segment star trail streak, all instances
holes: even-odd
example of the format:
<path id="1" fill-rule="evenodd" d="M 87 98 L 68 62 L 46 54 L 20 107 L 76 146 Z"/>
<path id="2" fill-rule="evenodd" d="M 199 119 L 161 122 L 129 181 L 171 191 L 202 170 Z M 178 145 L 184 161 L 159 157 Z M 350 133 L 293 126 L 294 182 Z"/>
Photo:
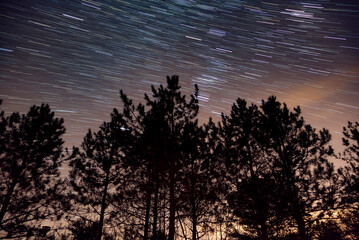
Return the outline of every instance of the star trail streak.
<path id="1" fill-rule="evenodd" d="M 301 105 L 307 122 L 318 128 L 326 127 L 332 130 L 334 147 L 340 145 L 341 130 L 348 120 L 359 120 L 359 1 L 342 0 L 290 1 L 271 0 L 233 1 L 226 0 L 206 1 L 183 0 L 157 1 L 132 0 L 116 1 L 65 0 L 61 1 L 8 1 L 1 1 L 0 26 L 0 98 L 4 100 L 2 108 L 7 112 L 19 111 L 26 112 L 31 104 L 49 103 L 58 116 L 64 117 L 67 129 L 66 146 L 78 145 L 88 128 L 95 128 L 103 121 L 108 119 L 113 107 L 120 107 L 119 89 L 123 89 L 129 96 L 137 101 L 142 101 L 144 93 L 150 91 L 150 85 L 164 84 L 166 75 L 179 75 L 183 90 L 187 95 L 193 92 L 193 84 L 198 84 L 200 89 L 200 119 L 203 123 L 210 116 L 217 118 L 221 112 L 228 112 L 234 100 L 240 96 L 250 102 L 257 103 L 271 95 L 276 95 L 279 100 L 291 106 Z"/>

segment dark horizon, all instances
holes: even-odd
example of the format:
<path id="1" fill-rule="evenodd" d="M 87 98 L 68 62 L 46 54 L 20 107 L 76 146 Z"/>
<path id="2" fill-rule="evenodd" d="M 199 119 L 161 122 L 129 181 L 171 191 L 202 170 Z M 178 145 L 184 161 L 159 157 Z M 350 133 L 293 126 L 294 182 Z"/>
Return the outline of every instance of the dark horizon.
<path id="1" fill-rule="evenodd" d="M 120 108 L 119 90 L 121 89 L 137 102 L 143 101 L 143 92 L 148 92 L 151 84 L 158 86 L 165 83 L 164 75 L 179 74 L 183 92 L 189 95 L 194 84 L 198 84 L 200 89 L 199 99 L 201 106 L 200 121 L 206 122 L 209 117 L 216 117 L 220 112 L 229 113 L 231 104 L 240 96 L 250 102 L 257 103 L 271 95 L 276 95 L 279 101 L 287 103 L 290 107 L 301 106 L 307 122 L 318 128 L 325 127 L 331 130 L 336 148 L 340 148 L 342 127 L 346 125 L 346 120 L 355 121 L 359 113 L 359 44 L 358 40 L 359 4 L 355 1 L 321 1 L 309 2 L 272 0 L 268 1 L 215 1 L 207 2 L 184 0 L 175 0 L 165 2 L 123 1 L 119 2 L 65 1 L 58 2 L 54 1 L 39 2 L 31 1 L 7 1 L 2 4 L 1 10 L 0 75 L 2 107 L 7 112 L 19 111 L 25 113 L 32 104 L 48 103 L 57 115 L 66 119 L 65 125 L 68 131 L 65 140 L 68 147 L 79 145 L 88 128 L 96 128 L 104 121 L 109 119 L 109 114 L 114 107 Z"/>
<path id="2" fill-rule="evenodd" d="M 63 148 L 64 118 L 58 118 L 48 105 L 32 106 L 26 114 L 13 113 L 9 116 L 0 110 L 0 238 L 36 240 L 53 239 L 96 240 L 135 239 L 150 240 L 199 239 L 204 236 L 211 237 L 220 235 L 220 239 L 275 240 L 334 240 L 355 239 L 359 234 L 358 193 L 359 175 L 359 122 L 349 122 L 343 131 L 344 150 L 336 155 L 331 145 L 331 137 L 328 129 L 317 130 L 305 121 L 299 108 L 289 109 L 287 105 L 278 101 L 275 96 L 271 96 L 259 105 L 251 104 L 244 99 L 239 98 L 232 104 L 230 113 L 222 116 L 219 122 L 209 120 L 203 125 L 198 123 L 199 101 L 199 89 L 196 84 L 191 95 L 187 97 L 181 91 L 178 75 L 167 76 L 167 84 L 159 87 L 152 86 L 151 94 L 146 95 L 144 102 L 138 104 L 121 91 L 122 110 L 114 109 L 109 122 L 103 122 L 99 128 L 89 130 L 80 146 L 69 153 Z M 335 168 L 331 161 L 332 157 L 347 164 L 341 168 Z M 61 176 L 61 166 L 68 166 L 68 177 Z"/>

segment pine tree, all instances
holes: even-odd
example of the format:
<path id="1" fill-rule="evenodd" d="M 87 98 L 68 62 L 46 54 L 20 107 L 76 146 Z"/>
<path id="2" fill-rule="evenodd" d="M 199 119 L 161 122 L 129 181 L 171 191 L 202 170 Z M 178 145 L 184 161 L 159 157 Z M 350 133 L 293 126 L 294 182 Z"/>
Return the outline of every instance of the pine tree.
<path id="1" fill-rule="evenodd" d="M 120 95 L 123 106 L 123 111 L 121 115 L 116 108 L 112 115 L 114 119 L 122 125 L 127 132 L 127 142 L 126 147 L 122 150 L 125 152 L 127 165 L 130 169 L 131 175 L 127 177 L 127 185 L 129 186 L 124 196 L 122 207 L 126 208 L 127 218 L 130 225 L 125 228 L 132 229 L 135 222 L 137 234 L 142 236 L 144 240 L 148 240 L 149 236 L 151 213 L 150 215 L 153 186 L 153 167 L 151 155 L 148 150 L 148 143 L 152 141 L 146 137 L 148 134 L 148 130 L 152 131 L 153 129 L 144 121 L 147 121 L 145 107 L 141 103 L 135 106 L 132 100 L 121 90 Z M 128 231 L 124 234 L 128 236 Z"/>
<path id="2" fill-rule="evenodd" d="M 261 120 L 261 113 L 256 105 L 247 106 L 246 100 L 239 99 L 233 104 L 231 112 L 229 116 L 222 115 L 221 133 L 221 137 L 224 147 L 223 151 L 228 175 L 228 179 L 232 187 L 227 196 L 227 200 L 234 213 L 240 220 L 242 224 L 249 226 L 256 230 L 259 239 L 267 240 L 269 235 L 269 219 L 273 217 L 273 205 L 276 201 L 275 197 L 276 193 L 275 188 L 273 188 L 274 180 L 270 171 L 271 167 L 271 163 L 264 144 L 260 139 L 262 135 Z"/>
<path id="3" fill-rule="evenodd" d="M 190 101 L 187 102 L 186 97 L 180 92 L 180 88 L 177 75 L 171 77 L 167 77 L 167 86 L 165 89 L 162 85 L 156 90 L 152 85 L 152 98 L 145 94 L 146 105 L 150 107 L 147 118 L 149 119 L 148 121 L 156 123 L 157 127 L 155 134 L 158 135 L 153 139 L 159 139 L 162 144 L 159 149 L 162 155 L 159 159 L 157 154 L 155 155 L 156 163 L 160 163 L 161 169 L 164 173 L 162 176 L 168 176 L 169 208 L 168 240 L 173 240 L 175 233 L 175 221 L 177 206 L 177 200 L 180 189 L 177 185 L 178 183 L 183 165 L 183 158 L 187 156 L 188 152 L 184 143 L 184 139 L 183 130 L 186 126 L 194 121 L 198 113 L 198 105 L 197 97 L 198 89 L 196 85 L 195 92 Z M 159 180 L 156 176 L 157 172 L 154 179 L 155 187 L 155 199 L 154 204 L 157 204 L 158 199 L 156 197 L 157 187 L 155 182 Z M 156 219 L 154 219 L 154 229 L 156 226 Z M 158 167 L 156 171 L 160 170 Z"/>
<path id="4" fill-rule="evenodd" d="M 60 209 L 61 197 L 59 196 L 62 192 L 59 176 L 59 171 L 62 148 L 63 141 L 61 137 L 65 130 L 63 123 L 63 119 L 55 118 L 48 105 L 43 104 L 40 106 L 32 106 L 27 114 L 12 113 L 8 118 L 2 111 L 0 117 L 0 204 L 0 233 L 2 237 L 12 238 L 35 235 L 43 220 L 59 216 L 61 212 Z"/>
<path id="5" fill-rule="evenodd" d="M 335 188 L 331 185 L 334 174 L 333 164 L 328 161 L 327 157 L 333 155 L 333 150 L 328 144 L 331 138 L 328 130 L 324 129 L 318 131 L 309 125 L 305 123 L 299 107 L 294 108 L 293 112 L 289 110 L 286 104 L 281 105 L 274 97 L 270 97 L 267 101 L 263 101 L 262 105 L 263 117 L 263 124 L 262 128 L 263 143 L 266 143 L 268 150 L 272 152 L 270 156 L 273 166 L 273 174 L 279 187 L 282 191 L 281 203 L 283 209 L 288 209 L 289 213 L 296 222 L 301 240 L 308 240 L 308 228 L 310 228 L 310 213 L 315 211 L 326 210 L 333 201 L 327 201 L 333 197 Z"/>
<path id="6" fill-rule="evenodd" d="M 342 204 L 352 204 L 353 207 L 355 204 L 359 204 L 359 122 L 353 123 L 349 121 L 347 127 L 344 127 L 343 130 L 344 137 L 342 139 L 345 149 L 342 155 L 342 159 L 348 164 L 343 168 L 338 170 L 342 178 L 343 183 L 342 184 L 344 188 L 342 194 Z M 359 206 L 356 207 L 359 209 Z"/>
<path id="7" fill-rule="evenodd" d="M 130 174 L 129 170 L 125 161 L 129 134 L 127 130 L 123 126 L 123 121 L 121 116 L 116 110 L 114 115 L 113 113 L 111 122 L 104 122 L 100 127 L 100 131 L 93 133 L 89 130 L 82 144 L 81 149 L 75 147 L 71 157 L 70 165 L 71 169 L 70 173 L 71 183 L 75 193 L 72 196 L 76 203 L 74 206 L 88 206 L 88 215 L 94 214 L 98 214 L 96 239 L 101 240 L 104 225 L 106 221 L 106 210 L 110 211 L 108 215 L 112 216 L 120 214 L 120 212 L 113 213 L 114 209 L 113 204 L 119 204 L 125 192 L 125 187 L 126 176 Z"/>
<path id="8" fill-rule="evenodd" d="M 343 152 L 340 156 L 342 160 L 346 161 L 346 165 L 338 170 L 341 182 L 340 197 L 340 204 L 343 209 L 341 213 L 341 219 L 345 226 L 346 234 L 350 236 L 353 239 L 359 239 L 359 170 L 359 122 L 348 122 L 347 126 L 343 128 L 343 136 L 342 141 L 345 148 Z"/>
<path id="9" fill-rule="evenodd" d="M 179 214 L 181 215 L 180 223 L 183 234 L 185 237 L 185 230 L 186 222 L 190 223 L 188 227 L 192 235 L 192 240 L 198 239 L 205 234 L 205 231 L 211 226 L 210 222 L 215 222 L 215 215 L 214 215 L 216 203 L 218 199 L 218 190 L 223 186 L 219 186 L 219 177 L 217 173 L 217 159 L 211 151 L 215 140 L 211 135 L 213 132 L 211 122 L 199 128 L 197 121 L 187 122 L 183 130 L 183 146 L 185 153 L 182 160 L 183 164 L 180 170 L 182 174 L 179 178 L 179 183 L 181 189 L 177 206 Z"/>

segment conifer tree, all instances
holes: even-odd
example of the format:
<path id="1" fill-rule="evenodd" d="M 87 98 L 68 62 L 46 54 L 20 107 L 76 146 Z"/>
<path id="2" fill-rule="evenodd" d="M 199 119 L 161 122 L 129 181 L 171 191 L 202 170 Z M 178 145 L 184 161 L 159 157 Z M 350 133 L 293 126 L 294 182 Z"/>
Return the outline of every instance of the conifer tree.
<path id="1" fill-rule="evenodd" d="M 87 206 L 89 217 L 92 214 L 98 214 L 98 219 L 96 222 L 97 230 L 95 235 L 97 240 L 101 240 L 104 225 L 106 221 L 106 216 L 109 216 L 107 220 L 113 215 L 115 198 L 117 205 L 124 193 L 126 177 L 130 173 L 125 161 L 128 139 L 128 131 L 122 125 L 123 122 L 120 114 L 116 115 L 112 114 L 112 118 L 111 122 L 104 122 L 100 127 L 100 131 L 93 133 L 89 130 L 82 144 L 81 149 L 74 147 L 70 162 L 71 170 L 70 172 L 71 182 L 75 194 L 71 195 L 76 203 L 81 206 Z M 117 211 L 116 215 L 122 213 Z M 107 209 L 110 213 L 106 214 Z"/>
<path id="2" fill-rule="evenodd" d="M 158 126 L 157 138 L 162 138 L 163 142 L 163 146 L 161 146 L 162 157 L 159 159 L 161 168 L 166 172 L 164 176 L 168 176 L 169 206 L 168 240 L 173 240 L 175 235 L 175 221 L 178 195 L 181 190 L 177 184 L 180 177 L 182 166 L 183 168 L 183 158 L 187 157 L 188 151 L 184 143 L 184 139 L 183 130 L 186 126 L 194 121 L 198 113 L 198 101 L 197 99 L 198 89 L 195 85 L 195 92 L 190 101 L 187 101 L 185 96 L 180 92 L 180 88 L 177 75 L 171 77 L 167 77 L 167 86 L 165 89 L 162 85 L 157 89 L 152 85 L 152 98 L 145 94 L 146 105 L 150 107 L 149 112 L 148 119 L 154 119 Z M 154 204 L 157 204 L 156 195 Z"/>
<path id="3" fill-rule="evenodd" d="M 188 227 L 192 235 L 191 239 L 196 240 L 201 238 L 211 226 L 210 222 L 215 222 L 215 207 L 218 200 L 219 192 L 224 187 L 220 183 L 220 177 L 217 169 L 218 165 L 213 149 L 216 144 L 215 139 L 212 135 L 215 130 L 210 119 L 209 123 L 199 128 L 197 121 L 192 122 L 188 122 L 183 130 L 183 146 L 187 153 L 183 157 L 183 166 L 181 170 L 182 173 L 179 182 L 181 189 L 178 204 L 179 212 L 182 216 L 180 225 L 183 232 L 185 227 L 186 219 L 190 223 Z"/>
<path id="4" fill-rule="evenodd" d="M 335 187 L 332 186 L 332 179 L 335 174 L 333 164 L 326 159 L 333 154 L 332 148 L 328 144 L 331 138 L 328 130 L 324 129 L 318 131 L 304 122 L 300 108 L 296 107 L 293 111 L 289 110 L 286 104 L 282 104 L 277 101 L 275 97 L 270 97 L 267 101 L 263 101 L 261 106 L 263 113 L 262 138 L 270 154 L 275 178 L 282 195 L 280 200 L 283 209 L 288 209 L 289 213 L 296 222 L 301 240 L 309 239 L 308 232 L 310 228 L 310 213 L 316 211 L 327 210 L 330 205 L 333 201 L 330 201 L 334 195 Z"/>
<path id="5" fill-rule="evenodd" d="M 359 170 L 359 122 L 348 122 L 347 126 L 343 128 L 343 135 L 342 141 L 345 148 L 341 155 L 341 159 L 345 161 L 346 165 L 338 170 L 341 182 L 340 187 L 340 203 L 342 208 L 341 217 L 341 221 L 344 223 L 347 236 L 348 234 L 353 239 L 359 239 Z"/>
<path id="6" fill-rule="evenodd" d="M 63 123 L 63 119 L 55 118 L 54 113 L 50 109 L 48 105 L 43 104 L 40 106 L 32 106 L 27 114 L 12 113 L 10 116 L 6 116 L 2 111 L 0 115 L 0 208 L 0 236 L 7 238 L 14 238 L 29 237 L 36 234 L 40 227 L 42 220 L 60 216 L 60 208 L 62 188 L 59 177 L 60 174 L 58 168 L 61 164 L 61 154 L 63 141 L 61 137 L 65 130 Z"/>
<path id="7" fill-rule="evenodd" d="M 342 184 L 344 188 L 342 194 L 342 203 L 347 204 L 352 204 L 352 206 L 357 205 L 359 211 L 359 205 L 358 207 L 359 201 L 359 122 L 348 122 L 347 127 L 344 127 L 343 130 L 344 137 L 342 139 L 345 149 L 342 155 L 342 159 L 348 164 L 343 168 L 338 171 L 342 177 Z"/>
<path id="8" fill-rule="evenodd" d="M 267 240 L 269 235 L 269 219 L 274 217 L 273 206 L 276 201 L 275 197 L 276 193 L 274 186 L 274 180 L 271 174 L 271 163 L 264 144 L 260 139 L 262 135 L 261 120 L 261 113 L 256 105 L 247 106 L 246 100 L 239 99 L 233 104 L 231 112 L 229 116 L 222 115 L 221 134 L 221 138 L 223 142 L 223 152 L 226 164 L 227 178 L 232 186 L 227 194 L 227 198 L 234 214 L 239 218 L 241 223 L 256 230 L 259 239 L 263 240 Z"/>

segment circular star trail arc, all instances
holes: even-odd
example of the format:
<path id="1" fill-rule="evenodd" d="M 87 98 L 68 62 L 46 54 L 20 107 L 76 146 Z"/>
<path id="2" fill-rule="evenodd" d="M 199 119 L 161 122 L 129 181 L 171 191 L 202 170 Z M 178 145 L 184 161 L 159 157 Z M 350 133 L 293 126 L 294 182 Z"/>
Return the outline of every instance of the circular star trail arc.
<path id="1" fill-rule="evenodd" d="M 31 104 L 49 103 L 58 116 L 64 117 L 67 129 L 66 146 L 78 145 L 88 128 L 95 128 L 103 121 L 108 119 L 113 107 L 121 107 L 118 92 L 121 88 L 136 101 L 143 101 L 143 92 L 148 92 L 151 85 L 165 84 L 165 75 L 179 75 L 183 91 L 188 95 L 192 93 L 194 84 L 198 84 L 200 89 L 200 121 L 205 122 L 209 116 L 217 117 L 222 112 L 228 112 L 232 103 L 239 97 L 244 98 L 249 102 L 258 103 L 272 94 L 292 107 L 298 105 L 302 107 L 306 121 L 319 128 L 328 127 L 334 137 L 334 146 L 340 146 L 341 127 L 349 120 L 357 120 L 359 112 L 359 31 L 357 25 L 359 21 L 359 5 L 357 1 L 332 1 L 328 0 L 306 1 L 276 1 L 272 0 L 258 1 L 192 1 L 188 0 L 156 1 L 74 1 L 1 1 L 0 74 L 0 98 L 4 100 L 2 108 L 7 112 L 17 111 L 26 112 Z"/>

